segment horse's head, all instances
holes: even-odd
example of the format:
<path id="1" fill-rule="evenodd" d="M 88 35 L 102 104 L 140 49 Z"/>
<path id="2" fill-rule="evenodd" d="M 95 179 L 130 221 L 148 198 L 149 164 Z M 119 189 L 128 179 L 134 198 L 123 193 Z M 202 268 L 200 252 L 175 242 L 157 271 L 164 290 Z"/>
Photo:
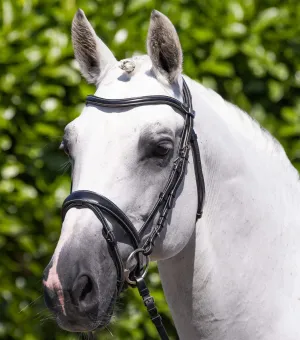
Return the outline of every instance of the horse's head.
<path id="1" fill-rule="evenodd" d="M 66 126 L 62 147 L 72 161 L 72 191 L 89 190 L 98 193 L 112 201 L 125 213 L 135 228 L 139 230 L 149 215 L 168 179 L 178 151 L 178 147 L 184 124 L 184 118 L 168 105 L 154 105 L 131 108 L 101 108 L 87 105 L 80 116 Z M 67 211 L 62 227 L 61 235 L 53 257 L 44 274 L 45 299 L 48 307 L 56 314 L 58 323 L 62 328 L 72 331 L 87 331 L 108 324 L 116 297 L 117 273 L 111 250 L 103 235 L 103 225 L 92 210 L 75 207 Z M 147 40 L 148 56 L 117 62 L 112 53 L 96 35 L 83 12 L 79 10 L 73 19 L 72 36 L 76 59 L 86 80 L 97 85 L 96 96 L 106 98 L 123 98 L 152 95 L 166 95 L 182 100 L 182 52 L 177 34 L 169 19 L 157 11 L 153 11 Z M 197 202 L 193 168 L 189 169 L 183 185 L 179 188 L 175 206 L 165 228 L 156 243 L 152 257 L 159 260 L 176 255 L 186 245 L 193 231 Z M 107 222 L 113 230 L 118 246 L 120 257 L 124 263 L 133 249 L 132 243 L 125 232 L 111 216 L 105 215 Z M 154 222 L 159 218 L 155 215 Z M 150 231 L 153 222 L 146 233 Z"/>

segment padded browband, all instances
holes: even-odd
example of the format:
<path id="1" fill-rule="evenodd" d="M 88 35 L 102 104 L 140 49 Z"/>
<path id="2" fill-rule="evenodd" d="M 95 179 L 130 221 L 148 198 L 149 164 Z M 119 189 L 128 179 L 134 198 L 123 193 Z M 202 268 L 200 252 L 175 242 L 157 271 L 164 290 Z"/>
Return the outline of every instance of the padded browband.
<path id="1" fill-rule="evenodd" d="M 134 107 L 150 105 L 168 105 L 179 110 L 181 114 L 186 114 L 194 118 L 196 113 L 192 109 L 176 99 L 171 97 L 160 95 L 147 96 L 127 98 L 123 99 L 108 99 L 99 97 L 92 95 L 88 95 L 86 100 L 86 104 L 96 106 L 117 108 L 124 107 Z"/>

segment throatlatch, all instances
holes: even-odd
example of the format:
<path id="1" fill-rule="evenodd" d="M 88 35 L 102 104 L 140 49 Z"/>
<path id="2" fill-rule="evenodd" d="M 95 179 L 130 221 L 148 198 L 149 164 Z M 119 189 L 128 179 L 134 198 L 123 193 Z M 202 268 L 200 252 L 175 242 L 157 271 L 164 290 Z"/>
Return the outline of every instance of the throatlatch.
<path id="1" fill-rule="evenodd" d="M 174 98 L 160 95 L 138 97 L 123 99 L 107 99 L 94 96 L 87 96 L 86 105 L 91 105 L 97 107 L 105 107 L 128 108 L 146 105 L 168 105 L 179 111 L 179 113 L 183 115 L 185 120 L 179 144 L 178 155 L 174 162 L 170 175 L 166 184 L 151 212 L 139 232 L 134 227 L 130 220 L 123 211 L 107 198 L 95 192 L 84 190 L 74 191 L 65 200 L 62 207 L 62 220 L 70 208 L 87 208 L 92 210 L 103 226 L 103 235 L 110 247 L 117 272 L 117 280 L 116 295 L 118 296 L 123 288 L 125 281 L 129 284 L 137 287 L 152 320 L 162 340 L 169 340 L 168 336 L 154 302 L 146 285 L 144 278 L 147 272 L 147 268 L 149 260 L 148 256 L 152 253 L 155 241 L 164 227 L 170 211 L 173 207 L 177 190 L 182 182 L 185 175 L 188 162 L 189 152 L 192 148 L 197 189 L 198 203 L 196 218 L 197 221 L 202 215 L 205 193 L 205 186 L 201 164 L 200 152 L 196 134 L 193 129 L 193 118 L 196 116 L 192 106 L 192 98 L 188 86 L 183 78 L 183 103 Z M 112 229 L 106 219 L 105 215 L 108 215 L 115 220 L 120 227 L 124 230 L 129 237 L 134 250 L 130 255 L 126 263 L 125 269 L 118 247 L 117 241 Z M 153 220 L 159 212 L 159 217 L 155 226 L 153 226 L 146 240 L 142 243 L 142 238 Z M 135 256 L 137 263 L 136 267 L 132 271 L 128 268 L 130 260 Z M 146 269 L 144 267 L 141 255 L 145 256 L 146 262 Z"/>

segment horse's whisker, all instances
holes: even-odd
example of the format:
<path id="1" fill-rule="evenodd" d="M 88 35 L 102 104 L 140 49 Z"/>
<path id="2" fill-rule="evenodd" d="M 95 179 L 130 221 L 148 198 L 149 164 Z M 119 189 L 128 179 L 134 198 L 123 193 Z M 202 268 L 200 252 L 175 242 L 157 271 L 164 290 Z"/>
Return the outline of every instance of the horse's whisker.
<path id="1" fill-rule="evenodd" d="M 25 310 L 30 306 L 32 305 L 44 295 L 40 295 L 40 296 L 31 302 L 20 310 L 19 313 L 23 312 Z"/>

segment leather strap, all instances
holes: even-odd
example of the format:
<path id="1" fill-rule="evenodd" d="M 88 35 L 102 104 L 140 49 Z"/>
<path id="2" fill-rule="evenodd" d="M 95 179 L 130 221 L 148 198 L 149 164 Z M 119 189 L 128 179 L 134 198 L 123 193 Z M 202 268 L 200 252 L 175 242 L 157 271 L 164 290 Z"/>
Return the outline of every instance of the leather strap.
<path id="1" fill-rule="evenodd" d="M 150 294 L 149 290 L 146 285 L 145 280 L 142 278 L 136 278 L 137 287 L 140 295 L 142 297 L 144 304 L 146 307 L 150 317 L 158 332 L 160 336 L 161 340 L 169 340 L 169 338 L 164 326 L 162 322 L 162 319 L 155 305 L 155 303 L 154 299 Z"/>
<path id="2" fill-rule="evenodd" d="M 91 191 L 85 190 L 78 190 L 70 194 L 65 200 L 62 207 L 62 219 L 64 220 L 66 213 L 71 207 L 84 208 L 88 205 L 93 207 L 97 207 L 99 212 L 103 211 L 115 219 L 118 223 L 130 237 L 132 244 L 135 248 L 138 248 L 140 243 L 139 236 L 135 228 L 132 223 L 124 213 L 121 209 L 120 209 L 111 201 L 107 198 L 101 195 Z"/>
<path id="3" fill-rule="evenodd" d="M 203 173 L 202 169 L 200 152 L 199 147 L 197 140 L 197 135 L 194 130 L 192 130 L 191 139 L 191 143 L 193 159 L 195 175 L 197 188 L 198 204 L 196 219 L 197 220 L 202 217 L 205 198 L 205 186 Z"/>
<path id="4" fill-rule="evenodd" d="M 115 219 L 119 225 L 123 228 L 127 235 L 129 235 L 132 246 L 136 249 L 139 247 L 140 242 L 138 234 L 130 221 L 124 213 L 112 202 L 108 199 L 96 193 L 85 190 L 80 190 L 72 193 L 67 197 L 63 204 L 62 213 L 62 219 L 63 221 L 68 210 L 75 207 L 78 208 L 87 208 L 93 211 L 96 216 L 100 221 L 103 227 L 103 235 L 107 242 L 112 253 L 112 258 L 115 264 L 117 272 L 117 294 L 119 295 L 122 290 L 124 283 L 124 265 L 120 255 L 116 238 L 112 229 L 108 223 L 103 213 L 106 213 Z M 142 268 L 142 263 L 139 256 L 136 256 L 137 264 L 136 269 L 136 273 L 138 276 Z"/>
<path id="5" fill-rule="evenodd" d="M 123 99 L 108 99 L 92 95 L 88 95 L 86 100 L 86 104 L 88 105 L 104 107 L 112 107 L 116 108 L 133 107 L 151 105 L 169 105 L 183 113 L 189 115 L 194 118 L 196 113 L 183 103 L 176 99 L 171 97 L 160 95 L 147 96 L 127 98 Z"/>

